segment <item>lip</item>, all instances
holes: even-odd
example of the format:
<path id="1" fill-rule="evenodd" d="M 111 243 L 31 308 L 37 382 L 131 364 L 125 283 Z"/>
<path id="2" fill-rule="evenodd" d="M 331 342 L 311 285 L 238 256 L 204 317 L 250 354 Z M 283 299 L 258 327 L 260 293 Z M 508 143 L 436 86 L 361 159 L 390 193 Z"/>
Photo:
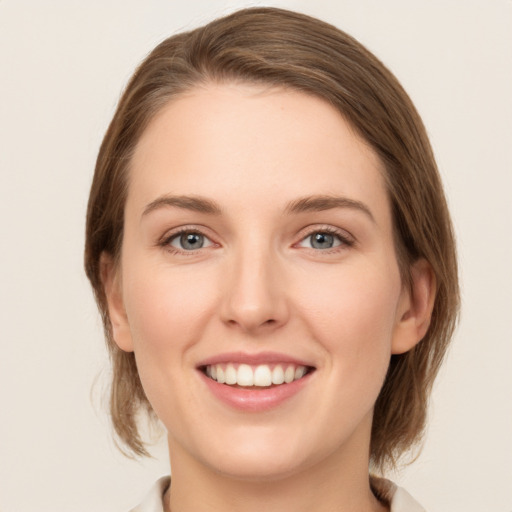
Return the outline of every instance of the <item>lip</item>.
<path id="1" fill-rule="evenodd" d="M 214 396 L 218 399 L 231 407 L 242 411 L 251 412 L 263 412 L 275 408 L 301 391 L 307 384 L 310 380 L 312 373 L 307 374 L 300 379 L 287 384 L 283 384 L 266 388 L 241 388 L 219 383 L 208 377 L 201 371 L 199 371 L 200 377 Z"/>
<path id="2" fill-rule="evenodd" d="M 197 366 L 198 368 L 216 364 L 229 363 L 233 363 L 253 365 L 264 364 L 276 364 L 280 363 L 287 364 L 293 364 L 299 366 L 314 367 L 311 363 L 290 356 L 282 353 L 272 352 L 263 352 L 251 354 L 242 352 L 230 352 L 216 355 L 201 361 Z"/>
<path id="3" fill-rule="evenodd" d="M 244 388 L 221 384 L 207 376 L 203 370 L 205 366 L 226 363 L 234 363 L 254 365 L 279 363 L 288 364 L 293 364 L 310 368 L 315 368 L 306 362 L 283 354 L 272 352 L 266 352 L 255 354 L 248 354 L 240 352 L 233 352 L 220 354 L 204 360 L 197 366 L 198 374 L 210 392 L 220 401 L 235 409 L 246 412 L 264 412 L 275 408 L 299 393 L 310 381 L 315 371 L 309 372 L 303 377 L 290 383 L 261 388 L 256 387 L 250 388 Z"/>

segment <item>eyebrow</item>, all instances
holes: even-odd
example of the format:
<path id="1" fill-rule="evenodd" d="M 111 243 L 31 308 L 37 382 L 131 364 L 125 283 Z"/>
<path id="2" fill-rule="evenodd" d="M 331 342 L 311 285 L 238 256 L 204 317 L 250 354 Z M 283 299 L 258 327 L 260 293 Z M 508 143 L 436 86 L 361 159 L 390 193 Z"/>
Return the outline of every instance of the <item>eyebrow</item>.
<path id="1" fill-rule="evenodd" d="M 209 199 L 197 196 L 179 196 L 165 195 L 156 199 L 147 205 L 144 210 L 142 216 L 144 216 L 157 209 L 164 207 L 175 207 L 212 215 L 221 215 L 221 209 L 217 203 Z"/>
<path id="2" fill-rule="evenodd" d="M 285 209 L 285 214 L 292 214 L 323 211 L 338 208 L 345 208 L 354 209 L 362 212 L 375 223 L 375 219 L 369 208 L 362 202 L 341 196 L 319 195 L 313 195 L 299 198 L 288 203 Z M 219 215 L 223 212 L 220 207 L 215 201 L 199 196 L 194 196 L 182 195 L 178 196 L 170 195 L 165 195 L 159 197 L 147 205 L 144 210 L 142 216 L 145 216 L 157 209 L 165 207 L 175 207 L 183 209 L 211 215 Z"/>
<path id="3" fill-rule="evenodd" d="M 345 208 L 354 209 L 362 212 L 371 219 L 375 223 L 375 219 L 370 209 L 363 202 L 340 196 L 320 195 L 315 195 L 297 199 L 288 204 L 285 210 L 286 213 L 292 213 L 315 212 L 338 208 Z"/>

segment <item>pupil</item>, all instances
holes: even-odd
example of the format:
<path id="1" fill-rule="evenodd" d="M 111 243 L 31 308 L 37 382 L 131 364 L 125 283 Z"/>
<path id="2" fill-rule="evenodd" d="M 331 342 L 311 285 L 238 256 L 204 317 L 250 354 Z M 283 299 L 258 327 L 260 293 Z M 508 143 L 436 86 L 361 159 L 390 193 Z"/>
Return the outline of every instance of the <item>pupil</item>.
<path id="1" fill-rule="evenodd" d="M 327 233 L 317 233 L 312 236 L 312 247 L 320 249 L 331 248 L 333 245 L 334 236 Z"/>
<path id="2" fill-rule="evenodd" d="M 203 244 L 203 236 L 199 234 L 195 233 L 189 233 L 181 235 L 181 244 L 184 249 L 189 249 L 193 250 L 194 249 L 201 248 Z"/>

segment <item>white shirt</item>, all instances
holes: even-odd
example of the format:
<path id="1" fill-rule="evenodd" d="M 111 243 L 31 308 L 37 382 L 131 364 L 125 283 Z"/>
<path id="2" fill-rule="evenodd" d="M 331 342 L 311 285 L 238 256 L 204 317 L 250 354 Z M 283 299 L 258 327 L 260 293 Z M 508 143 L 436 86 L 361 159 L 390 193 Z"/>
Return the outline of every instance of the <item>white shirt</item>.
<path id="1" fill-rule="evenodd" d="M 408 492 L 388 480 L 382 479 L 378 479 L 373 482 L 379 488 L 379 492 L 389 500 L 390 504 L 390 512 L 426 512 L 424 508 L 416 502 Z M 170 477 L 161 477 L 154 485 L 146 496 L 142 503 L 135 507 L 129 512 L 164 512 L 163 499 L 164 494 L 170 484 Z"/>

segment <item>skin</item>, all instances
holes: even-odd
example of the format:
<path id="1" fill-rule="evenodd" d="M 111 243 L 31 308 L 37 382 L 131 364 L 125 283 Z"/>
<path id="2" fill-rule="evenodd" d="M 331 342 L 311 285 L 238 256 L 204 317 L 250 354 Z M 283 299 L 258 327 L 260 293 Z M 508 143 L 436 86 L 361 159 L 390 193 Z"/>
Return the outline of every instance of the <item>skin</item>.
<path id="1" fill-rule="evenodd" d="M 236 84 L 211 85 L 190 91 L 167 105 L 150 123 L 137 146 L 131 165 L 120 268 L 115 268 L 107 254 L 102 258 L 103 272 L 115 340 L 121 349 L 134 352 L 146 396 L 167 429 L 172 469 L 172 492 L 166 496 L 166 506 L 174 512 L 217 510 L 372 511 L 387 510 L 370 492 L 368 474 L 369 447 L 373 407 L 385 376 L 391 354 L 407 351 L 421 339 L 428 327 L 435 286 L 429 266 L 421 260 L 412 270 L 412 289 L 402 286 L 394 245 L 390 206 L 383 178 L 383 166 L 375 154 L 328 103 L 298 92 Z M 264 412 L 240 411 L 219 401 L 206 387 L 196 365 L 211 356 L 232 351 L 245 353 L 278 352 L 305 361 L 315 369 L 300 391 L 280 405 Z M 292 211 L 290 205 L 307 196 L 344 198 L 345 203 L 333 208 Z M 220 212 L 212 213 L 169 204 L 168 197 L 198 196 L 216 204 Z M 176 232 L 182 227 L 205 235 L 203 248 L 185 251 Z M 326 249 L 312 247 L 311 233 L 334 232 L 334 247 Z"/>

